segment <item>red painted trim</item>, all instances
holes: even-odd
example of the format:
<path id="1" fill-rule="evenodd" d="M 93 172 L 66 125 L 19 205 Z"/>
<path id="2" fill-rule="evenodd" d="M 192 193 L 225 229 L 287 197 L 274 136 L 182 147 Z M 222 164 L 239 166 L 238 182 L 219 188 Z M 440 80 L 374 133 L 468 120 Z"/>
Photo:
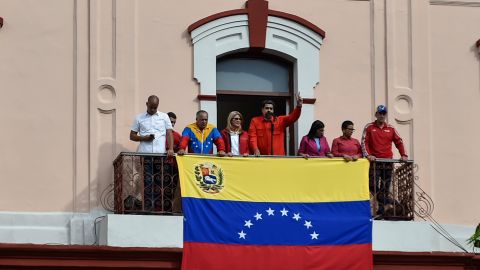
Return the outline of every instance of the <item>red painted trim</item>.
<path id="1" fill-rule="evenodd" d="M 303 103 L 306 104 L 315 104 L 316 100 L 316 98 L 303 98 Z"/>
<path id="2" fill-rule="evenodd" d="M 218 100 L 217 99 L 216 95 L 202 95 L 200 94 L 197 96 L 198 100 L 214 101 Z"/>
<path id="3" fill-rule="evenodd" d="M 209 16 L 199 20 L 192 24 L 186 30 L 190 33 L 197 28 L 209 22 L 225 17 L 237 15 L 247 14 L 247 10 L 245 9 L 234 9 L 236 10 L 231 10 L 218 13 Z"/>
<path id="4" fill-rule="evenodd" d="M 269 14 L 268 15 L 282 18 L 293 21 L 310 29 L 318 34 L 323 38 L 325 38 L 325 31 L 318 27 L 312 23 L 298 16 L 283 12 L 273 10 L 269 10 Z"/>
<path id="5" fill-rule="evenodd" d="M 266 33 L 268 17 L 268 2 L 263 0 L 250 0 L 246 2 L 246 7 L 248 12 L 248 16 L 249 24 L 248 22 L 249 32 L 249 38 L 250 48 L 255 49 L 264 49 L 266 41 Z"/>
<path id="6" fill-rule="evenodd" d="M 182 253 L 182 249 L 166 248 L 123 248 L 117 247 L 95 246 L 65 245 L 60 246 L 56 245 L 11 244 L 0 244 L 0 269 L 64 269 L 180 269 Z"/>
<path id="7" fill-rule="evenodd" d="M 263 96 L 282 97 L 291 97 L 290 93 L 286 92 L 276 92 L 256 91 L 248 91 L 230 90 L 217 90 L 217 95 L 239 95 L 258 96 Z"/>
<path id="8" fill-rule="evenodd" d="M 188 28 L 188 32 L 190 33 L 197 28 L 207 23 L 215 20 L 221 18 L 236 15 L 245 14 L 249 15 L 249 20 L 256 19 L 258 18 L 256 16 L 260 17 L 261 12 L 265 12 L 263 10 L 256 12 L 258 11 L 247 11 L 247 9 L 235 9 L 214 14 L 199 20 L 192 24 Z M 258 4 L 260 8 L 264 8 L 264 5 L 267 5 L 268 15 L 283 18 L 289 20 L 294 21 L 308 28 L 325 38 L 325 31 L 303 18 L 288 13 L 277 11 L 272 10 L 268 10 L 268 2 L 265 1 L 261 2 L 249 0 L 252 1 L 251 7 L 256 7 Z M 258 30 L 253 28 L 253 35 L 259 35 Z M 250 35 L 252 35 L 252 31 L 249 27 Z M 249 12 L 252 12 L 253 17 L 250 17 L 251 16 Z M 253 22 L 254 26 L 256 21 L 255 21 Z M 266 23 L 265 25 L 265 32 L 266 30 Z M 264 39 L 263 43 L 266 41 Z M 263 31 L 263 29 L 260 30 Z"/>
<path id="9" fill-rule="evenodd" d="M 477 260 L 480 256 L 471 253 L 451 252 L 394 252 L 378 251 L 374 253 L 374 265 L 378 266 L 381 265 L 399 265 L 422 266 L 427 267 L 421 269 L 438 269 L 434 266 L 439 266 L 443 267 L 448 266 L 464 266 L 477 265 L 477 270 L 480 265 Z M 385 270 L 389 268 L 381 268 Z"/>
<path id="10" fill-rule="evenodd" d="M 476 46 L 479 47 L 480 47 L 480 38 L 478 41 L 477 39 Z"/>
<path id="11" fill-rule="evenodd" d="M 181 269 L 182 249 L 174 248 L 129 248 L 98 246 L 64 245 L 5 244 L 0 244 L 0 269 L 107 269 L 111 270 L 122 269 Z M 378 269 L 395 269 L 417 267 L 414 269 L 422 269 L 426 270 L 435 269 L 442 270 L 447 269 L 463 269 L 480 270 L 480 255 L 473 254 L 446 252 L 387 252 L 375 251 L 373 256 L 374 264 Z"/>

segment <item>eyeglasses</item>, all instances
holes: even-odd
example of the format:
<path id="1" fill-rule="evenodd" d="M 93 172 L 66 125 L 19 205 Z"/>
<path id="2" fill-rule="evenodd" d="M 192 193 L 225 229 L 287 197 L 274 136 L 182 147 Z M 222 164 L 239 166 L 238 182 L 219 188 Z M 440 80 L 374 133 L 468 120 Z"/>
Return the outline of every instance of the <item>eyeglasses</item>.
<path id="1" fill-rule="evenodd" d="M 240 118 L 232 118 L 232 120 L 243 120 Z"/>

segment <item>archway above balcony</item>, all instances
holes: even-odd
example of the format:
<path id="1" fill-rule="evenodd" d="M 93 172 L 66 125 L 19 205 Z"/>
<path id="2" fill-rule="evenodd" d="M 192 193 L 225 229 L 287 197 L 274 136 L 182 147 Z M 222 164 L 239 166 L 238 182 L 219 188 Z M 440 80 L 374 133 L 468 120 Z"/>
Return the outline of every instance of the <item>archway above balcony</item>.
<path id="1" fill-rule="evenodd" d="M 227 54 L 244 51 L 262 52 L 279 56 L 290 61 L 294 64 L 294 92 L 300 91 L 302 96 L 310 103 L 314 102 L 314 89 L 320 78 L 320 47 L 325 36 L 325 32 L 305 19 L 283 12 L 268 9 L 268 2 L 264 0 L 248 0 L 244 9 L 238 9 L 221 12 L 199 20 L 188 27 L 194 49 L 194 77 L 200 85 L 200 107 L 210 112 L 210 121 L 216 124 L 216 104 L 215 100 L 216 90 L 216 62 L 217 58 Z M 313 119 L 313 106 L 305 106 L 302 115 L 303 120 L 309 125 Z M 298 127 L 303 131 L 309 127 Z"/>

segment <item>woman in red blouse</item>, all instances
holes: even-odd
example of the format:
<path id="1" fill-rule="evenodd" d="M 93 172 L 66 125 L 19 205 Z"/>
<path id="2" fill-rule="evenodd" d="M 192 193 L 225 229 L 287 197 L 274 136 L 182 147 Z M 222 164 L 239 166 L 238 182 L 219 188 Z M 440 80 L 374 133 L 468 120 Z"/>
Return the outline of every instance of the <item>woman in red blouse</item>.
<path id="1" fill-rule="evenodd" d="M 347 161 L 355 161 L 362 156 L 361 146 L 358 140 L 352 137 L 354 129 L 354 125 L 352 121 L 347 120 L 342 123 L 342 131 L 343 135 L 339 137 L 334 139 L 332 143 L 332 154 L 336 157 L 343 157 Z"/>
<path id="2" fill-rule="evenodd" d="M 226 152 L 228 156 L 236 156 L 240 155 L 247 156 L 249 155 L 249 137 L 248 133 L 242 129 L 243 121 L 243 117 L 241 113 L 237 111 L 231 111 L 227 119 L 227 127 L 221 131 L 222 137 L 225 143 Z"/>

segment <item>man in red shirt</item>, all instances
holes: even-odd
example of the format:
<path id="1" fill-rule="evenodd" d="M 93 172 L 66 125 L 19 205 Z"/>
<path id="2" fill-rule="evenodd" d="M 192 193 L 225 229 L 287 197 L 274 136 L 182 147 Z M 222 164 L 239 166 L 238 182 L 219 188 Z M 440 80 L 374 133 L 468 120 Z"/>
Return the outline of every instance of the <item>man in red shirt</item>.
<path id="1" fill-rule="evenodd" d="M 297 101 L 297 106 L 289 115 L 283 116 L 274 116 L 274 102 L 271 100 L 265 100 L 262 104 L 262 116 L 252 118 L 248 132 L 250 139 L 250 148 L 256 156 L 263 155 L 285 155 L 285 149 L 284 145 L 285 135 L 285 128 L 297 121 L 301 114 L 301 109 L 303 102 L 303 100 L 298 93 L 296 97 Z"/>
<path id="2" fill-rule="evenodd" d="M 386 123 L 387 107 L 383 105 L 379 105 L 375 113 L 376 121 L 373 122 L 366 125 L 363 132 L 361 143 L 363 155 L 370 161 L 375 163 L 371 163 L 369 176 L 370 180 L 370 191 L 376 196 L 378 203 L 378 208 L 377 215 L 383 215 L 386 207 L 386 205 L 392 204 L 393 200 L 389 196 L 390 185 L 392 179 L 393 163 L 389 162 L 375 162 L 377 158 L 386 159 L 393 159 L 392 144 L 393 142 L 401 155 L 401 160 L 405 161 L 409 159 L 405 151 L 403 141 L 394 127 Z"/>
<path id="3" fill-rule="evenodd" d="M 174 129 L 173 131 L 173 148 L 175 153 L 178 152 L 181 139 L 181 135 L 177 132 Z M 172 125 L 172 127 L 174 127 L 176 123 L 177 118 L 176 114 L 172 112 L 168 112 L 167 115 L 168 115 Z"/>

